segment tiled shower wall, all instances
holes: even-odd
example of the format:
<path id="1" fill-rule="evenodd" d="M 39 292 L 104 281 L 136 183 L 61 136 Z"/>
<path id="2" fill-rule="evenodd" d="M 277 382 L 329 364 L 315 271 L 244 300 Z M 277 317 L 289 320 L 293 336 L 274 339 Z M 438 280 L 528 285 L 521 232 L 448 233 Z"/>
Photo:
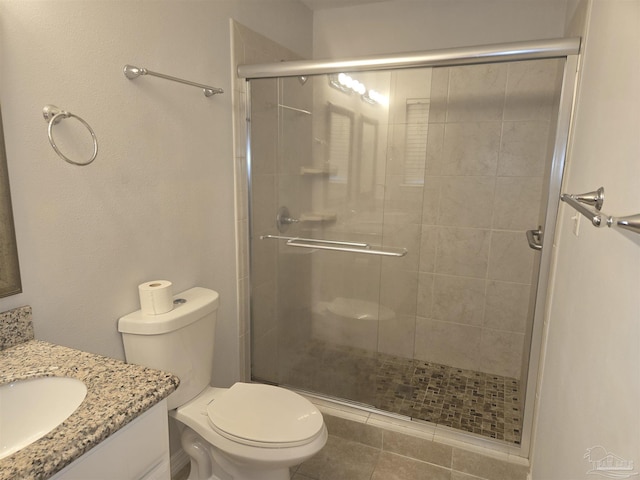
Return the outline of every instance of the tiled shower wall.
<path id="1" fill-rule="evenodd" d="M 526 330 L 532 320 L 529 303 L 533 265 L 536 255 L 527 245 L 524 231 L 537 228 L 548 150 L 550 127 L 556 114 L 554 106 L 558 81 L 556 60 L 523 62 L 433 69 L 431 86 L 427 152 L 424 167 L 424 187 L 401 185 L 392 170 L 388 169 L 386 188 L 396 197 L 385 205 L 385 242 L 391 230 L 394 239 L 419 248 L 412 261 L 397 266 L 389 261 L 383 264 L 381 301 L 400 313 L 395 324 L 381 325 L 382 350 L 406 357 L 413 345 L 413 358 L 519 378 Z M 413 210 L 414 215 L 397 216 L 395 204 Z M 393 218 L 394 224 L 387 224 L 387 218 Z"/>
<path id="2" fill-rule="evenodd" d="M 380 150 L 384 161 L 376 167 L 378 182 L 375 198 L 345 200 L 336 223 L 323 229 L 324 238 L 364 241 L 389 247 L 406 247 L 409 253 L 403 259 L 316 252 L 312 266 L 312 294 L 314 306 L 335 301 L 380 303 L 379 321 L 338 320 L 319 322 L 313 333 L 325 340 L 389 354 L 518 378 L 527 350 L 523 347 L 532 317 L 529 298 L 536 292 L 532 280 L 536 255 L 527 245 L 524 231 L 537 228 L 549 156 L 550 136 L 556 114 L 558 63 L 554 60 L 400 71 L 389 74 L 390 100 L 387 124 L 378 127 L 386 142 Z M 429 104 L 426 153 L 420 165 L 413 163 L 411 179 L 407 177 L 406 147 L 407 137 L 406 104 L 418 100 Z M 330 196 L 314 195 L 314 209 L 335 208 Z M 351 104 L 355 119 L 367 113 Z M 322 115 L 322 109 L 317 107 L 313 114 Z M 346 321 L 358 326 L 344 327 Z"/>
<path id="3" fill-rule="evenodd" d="M 298 147 L 308 140 L 311 118 L 291 110 L 281 115 L 303 130 L 296 135 L 279 131 L 277 103 L 281 101 L 321 116 L 306 96 L 288 99 L 275 80 L 253 88 L 269 90 L 261 105 L 253 105 L 252 136 L 268 140 L 253 156 L 252 195 L 254 248 L 252 278 L 254 345 L 249 340 L 248 217 L 245 145 L 236 140 L 236 172 L 239 252 L 240 340 L 245 353 L 252 347 L 255 374 L 262 378 L 278 379 L 278 341 L 295 341 L 311 334 L 309 306 L 305 313 L 304 302 L 330 301 L 337 296 L 378 301 L 395 314 L 374 326 L 373 348 L 380 352 L 519 378 L 526 330 L 531 319 L 529 309 L 535 253 L 526 245 L 525 230 L 537 228 L 554 106 L 558 66 L 555 60 L 432 69 L 417 93 L 414 75 L 397 71 L 391 81 L 394 89 L 388 124 L 378 127 L 389 143 L 377 151 L 384 159 L 376 171 L 377 185 L 370 205 L 353 218 L 361 224 L 351 231 L 339 222 L 324 229 L 327 236 L 348 233 L 351 240 L 368 231 L 386 246 L 406 246 L 410 253 L 400 260 L 357 257 L 346 260 L 345 254 L 294 252 L 286 248 L 279 251 L 277 242 L 259 241 L 257 236 L 274 232 L 274 215 L 281 203 L 295 207 L 294 213 L 328 210 L 310 186 L 317 181 L 301 176 L 299 168 L 308 165 L 309 151 L 284 151 L 288 165 L 278 157 L 277 135 L 287 133 Z M 427 152 L 421 173 L 425 181 L 407 183 L 403 170 L 406 121 L 402 113 L 407 100 L 418 97 L 430 101 Z M 238 64 L 292 58 L 292 54 L 240 25 L 233 24 L 234 50 Z M 234 92 L 238 133 L 243 129 L 246 83 L 240 79 Z M 250 378 L 250 366 L 244 365 L 245 378 Z M 368 220 L 379 225 L 366 230 Z M 318 144 L 316 124 L 312 137 Z"/>

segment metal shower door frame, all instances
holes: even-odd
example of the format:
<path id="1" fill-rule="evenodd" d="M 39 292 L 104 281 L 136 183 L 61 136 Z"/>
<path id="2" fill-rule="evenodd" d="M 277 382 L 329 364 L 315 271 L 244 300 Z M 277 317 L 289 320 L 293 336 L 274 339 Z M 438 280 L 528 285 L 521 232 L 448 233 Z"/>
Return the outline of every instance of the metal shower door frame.
<path id="1" fill-rule="evenodd" d="M 540 262 L 529 355 L 529 366 L 526 378 L 522 433 L 522 443 L 518 446 L 505 443 L 503 449 L 496 441 L 478 436 L 474 444 L 529 459 L 531 444 L 531 437 L 537 406 L 538 378 L 543 357 L 544 325 L 547 309 L 551 269 L 554 255 L 553 246 L 570 131 L 579 65 L 580 38 L 566 38 L 494 45 L 447 49 L 435 51 L 335 61 L 294 61 L 238 66 L 238 76 L 247 80 L 256 79 L 333 73 L 343 71 L 385 70 L 424 67 L 467 65 L 555 58 L 564 59 L 564 64 L 547 200 L 545 222 L 542 226 L 545 233 L 545 245 L 540 251 Z M 249 202 L 251 206 L 251 173 L 250 116 L 251 88 L 248 84 L 247 115 L 247 174 Z M 468 442 L 468 432 L 464 432 L 464 436 Z"/>

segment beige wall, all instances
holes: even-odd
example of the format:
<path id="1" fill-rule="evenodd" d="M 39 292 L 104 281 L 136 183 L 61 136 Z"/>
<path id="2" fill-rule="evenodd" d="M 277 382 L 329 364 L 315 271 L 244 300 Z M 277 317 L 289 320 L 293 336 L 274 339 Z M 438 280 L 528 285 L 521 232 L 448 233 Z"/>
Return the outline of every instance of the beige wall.
<path id="1" fill-rule="evenodd" d="M 638 294 L 640 287 L 640 236 L 628 232 L 594 228 L 582 216 L 578 237 L 573 233 L 575 210 L 563 204 L 559 211 L 552 293 L 547 316 L 546 346 L 532 462 L 532 479 L 539 480 L 585 479 L 610 473 L 602 470 L 588 474 L 595 466 L 589 460 L 599 460 L 609 453 L 634 464 L 630 473 L 638 474 L 640 463 L 640 369 L 640 331 Z M 602 211 L 621 216 L 640 212 L 637 180 L 640 175 L 640 144 L 638 140 L 640 117 L 636 106 L 640 104 L 640 2 L 625 0 L 593 0 L 588 17 L 568 165 L 563 190 L 570 193 L 588 191 L 604 185 L 606 198 Z M 591 458 L 584 458 L 590 448 L 599 446 L 592 451 Z"/>
<path id="2" fill-rule="evenodd" d="M 240 376 L 236 265 L 232 124 L 232 78 L 229 19 L 233 17 L 302 54 L 311 54 L 311 11 L 294 1 L 103 1 L 6 1 L 0 2 L 2 64 L 0 70 L 0 91 L 24 293 L 0 300 L 0 311 L 26 304 L 32 305 L 36 338 L 123 359 L 122 342 L 116 328 L 117 318 L 139 308 L 137 285 L 149 279 L 163 278 L 173 281 L 176 292 L 198 285 L 219 290 L 221 299 L 216 342 L 215 379 L 221 385 L 232 382 Z M 97 160 L 88 167 L 75 167 L 60 160 L 49 144 L 41 109 L 49 102 L 83 117 L 95 130 L 100 148 Z M 225 94 L 207 98 L 198 89 L 146 76 L 129 82 L 121 71 L 126 63 L 224 88 Z"/>
<path id="3" fill-rule="evenodd" d="M 314 15 L 314 58 L 341 58 L 354 56 L 416 51 L 523 40 L 562 37 L 564 33 L 565 13 L 567 0 L 457 0 L 453 1 L 431 0 L 395 0 L 356 6 L 316 11 Z"/>

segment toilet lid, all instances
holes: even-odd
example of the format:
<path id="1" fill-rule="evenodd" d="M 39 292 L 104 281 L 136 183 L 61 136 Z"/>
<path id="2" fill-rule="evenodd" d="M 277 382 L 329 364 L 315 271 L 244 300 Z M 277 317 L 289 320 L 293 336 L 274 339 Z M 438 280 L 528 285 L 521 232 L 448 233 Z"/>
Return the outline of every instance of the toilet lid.
<path id="1" fill-rule="evenodd" d="M 228 438 L 246 443 L 283 444 L 300 444 L 317 435 L 323 426 L 323 419 L 321 414 L 312 403 L 301 396 L 285 389 L 268 385 L 242 383 L 238 382 L 207 406 L 207 413 L 211 426 L 219 433 Z"/>

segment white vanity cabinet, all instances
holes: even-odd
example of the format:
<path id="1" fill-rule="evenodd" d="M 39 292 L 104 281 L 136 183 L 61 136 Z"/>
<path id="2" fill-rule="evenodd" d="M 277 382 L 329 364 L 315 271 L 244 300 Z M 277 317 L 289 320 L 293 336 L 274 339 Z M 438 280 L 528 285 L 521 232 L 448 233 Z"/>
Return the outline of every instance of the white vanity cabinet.
<path id="1" fill-rule="evenodd" d="M 59 472 L 50 478 L 55 480 L 170 480 L 168 420 L 166 400 L 163 400 L 83 455 Z"/>

